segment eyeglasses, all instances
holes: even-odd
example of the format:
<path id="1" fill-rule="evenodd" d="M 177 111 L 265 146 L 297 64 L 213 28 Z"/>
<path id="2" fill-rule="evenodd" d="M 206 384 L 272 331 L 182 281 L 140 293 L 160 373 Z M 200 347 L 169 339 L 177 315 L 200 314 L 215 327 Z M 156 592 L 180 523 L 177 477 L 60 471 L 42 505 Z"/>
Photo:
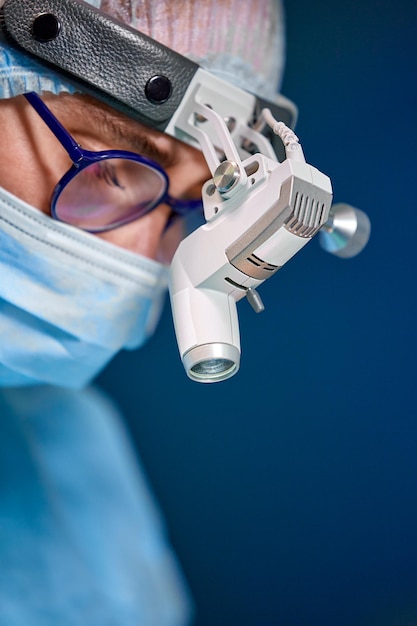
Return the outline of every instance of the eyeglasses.
<path id="1" fill-rule="evenodd" d="M 187 216 L 191 213 L 202 209 L 202 201 L 173 199 L 168 193 L 169 179 L 165 170 L 156 162 L 133 152 L 112 150 L 96 152 L 82 149 L 56 118 L 35 92 L 23 94 L 66 150 L 73 164 L 56 185 L 51 198 L 51 215 L 56 219 L 93 233 L 110 230 L 134 220 L 148 213 L 162 203 L 169 205 L 174 215 Z"/>

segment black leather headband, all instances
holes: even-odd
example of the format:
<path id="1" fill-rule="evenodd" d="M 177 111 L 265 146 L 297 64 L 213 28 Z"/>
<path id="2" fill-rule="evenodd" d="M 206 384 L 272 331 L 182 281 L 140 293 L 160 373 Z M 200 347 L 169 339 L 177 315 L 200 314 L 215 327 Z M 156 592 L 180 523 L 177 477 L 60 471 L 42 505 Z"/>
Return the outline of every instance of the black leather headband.
<path id="1" fill-rule="evenodd" d="M 93 87 L 114 99 L 135 112 L 149 125 L 164 128 L 180 103 L 189 84 L 197 69 L 198 65 L 133 29 L 113 19 L 86 3 L 78 0 L 7 0 L 3 8 L 3 28 L 14 41 L 26 51 Z"/>

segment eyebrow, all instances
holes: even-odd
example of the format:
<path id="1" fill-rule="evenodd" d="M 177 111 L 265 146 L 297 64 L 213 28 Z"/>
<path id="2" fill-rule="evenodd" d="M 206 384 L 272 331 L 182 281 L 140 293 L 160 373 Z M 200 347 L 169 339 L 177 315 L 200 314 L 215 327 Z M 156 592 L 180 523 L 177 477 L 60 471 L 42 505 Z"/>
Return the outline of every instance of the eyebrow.
<path id="1" fill-rule="evenodd" d="M 158 162 L 162 167 L 172 167 L 178 161 L 178 152 L 175 145 L 175 141 L 167 141 L 165 146 L 158 145 L 152 138 L 150 130 L 148 135 L 146 127 L 133 119 L 121 117 L 117 112 L 109 111 L 99 108 L 95 108 L 94 113 L 95 118 L 105 135 L 115 141 L 121 141 L 127 144 L 131 151 L 140 154 Z"/>

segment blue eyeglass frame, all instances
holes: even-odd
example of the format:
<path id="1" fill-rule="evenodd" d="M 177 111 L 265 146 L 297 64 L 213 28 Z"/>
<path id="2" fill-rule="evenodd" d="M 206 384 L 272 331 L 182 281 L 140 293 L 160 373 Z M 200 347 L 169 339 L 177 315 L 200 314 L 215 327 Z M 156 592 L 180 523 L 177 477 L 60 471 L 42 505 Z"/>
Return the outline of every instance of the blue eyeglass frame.
<path id="1" fill-rule="evenodd" d="M 67 152 L 73 164 L 56 185 L 52 194 L 50 204 L 52 218 L 62 221 L 56 213 L 55 207 L 57 199 L 64 188 L 79 172 L 93 163 L 111 158 L 123 158 L 138 162 L 154 169 L 161 174 L 165 182 L 165 190 L 145 211 L 129 217 L 122 221 L 92 230 L 88 229 L 82 229 L 91 232 L 104 232 L 135 220 L 151 211 L 163 203 L 169 206 L 175 216 L 186 217 L 195 212 L 203 209 L 202 199 L 188 200 L 176 199 L 169 195 L 169 177 L 165 169 L 156 162 L 148 158 L 133 152 L 116 150 L 94 151 L 83 149 L 63 126 L 41 99 L 37 93 L 33 92 L 22 94 L 49 128 Z M 168 223 L 172 223 L 172 215 Z"/>

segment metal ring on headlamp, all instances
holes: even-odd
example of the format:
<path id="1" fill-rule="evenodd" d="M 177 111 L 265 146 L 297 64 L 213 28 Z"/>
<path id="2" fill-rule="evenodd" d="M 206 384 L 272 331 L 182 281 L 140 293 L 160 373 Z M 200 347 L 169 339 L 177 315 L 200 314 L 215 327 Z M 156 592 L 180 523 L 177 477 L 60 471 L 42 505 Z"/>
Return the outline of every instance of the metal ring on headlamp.
<path id="1" fill-rule="evenodd" d="M 194 381 L 210 383 L 215 382 L 219 382 L 231 377 L 238 371 L 240 362 L 240 352 L 236 347 L 229 344 L 219 343 L 210 343 L 196 346 L 188 351 L 183 357 L 183 365 L 188 376 Z"/>

